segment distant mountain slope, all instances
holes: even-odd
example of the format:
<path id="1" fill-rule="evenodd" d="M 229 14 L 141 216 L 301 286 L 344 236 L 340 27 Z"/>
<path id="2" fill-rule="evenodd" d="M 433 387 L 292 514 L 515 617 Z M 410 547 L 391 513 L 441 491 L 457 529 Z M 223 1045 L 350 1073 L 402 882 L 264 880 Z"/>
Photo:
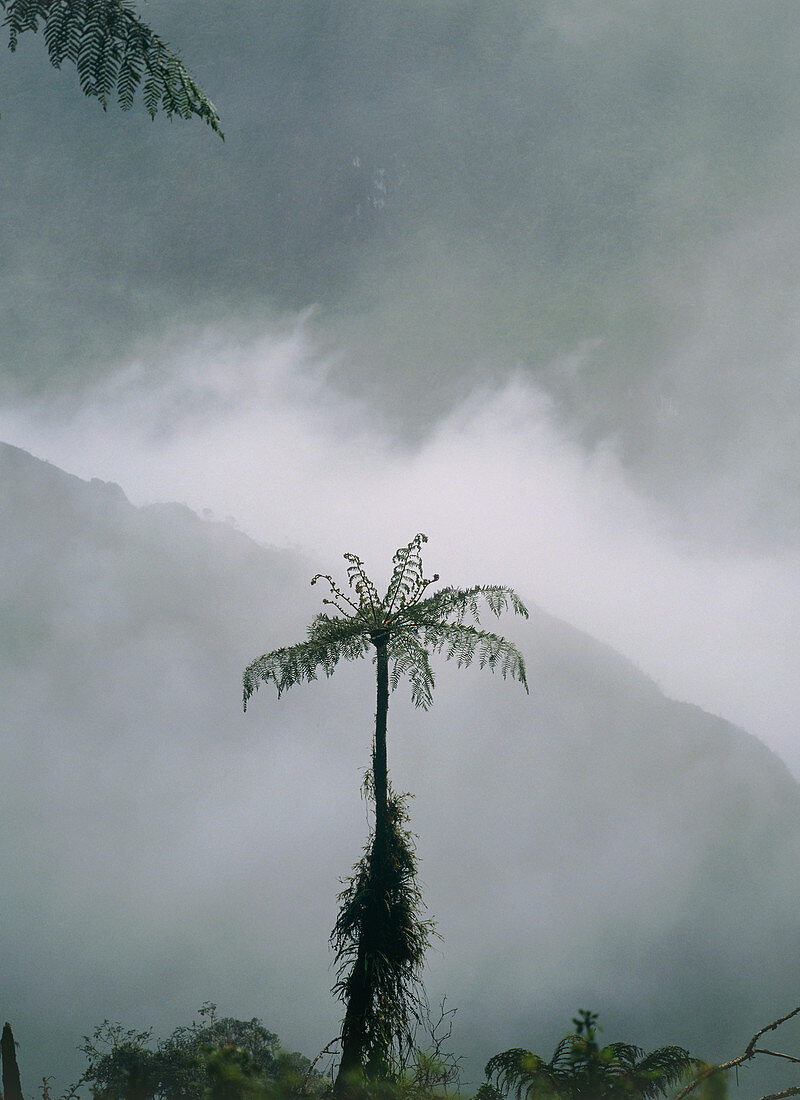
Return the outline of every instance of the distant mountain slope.
<path id="1" fill-rule="evenodd" d="M 239 1016 L 258 1015 L 289 1044 L 313 1056 L 337 1031 L 328 945 L 339 881 L 358 854 L 366 826 L 357 788 L 369 755 L 373 697 L 370 668 L 355 666 L 279 700 L 265 691 L 241 714 L 240 669 L 259 651 L 299 639 L 319 603 L 307 580 L 319 566 L 292 552 L 262 548 L 228 525 L 205 522 L 180 505 L 133 508 L 118 486 L 80 480 L 11 446 L 0 445 L 0 693 L 3 709 L 0 779 L 3 1011 L 14 1025 L 28 1091 L 47 1072 L 63 1086 L 79 1065 L 72 1048 L 103 1017 L 169 1031 L 206 998 Z M 471 1077 L 490 1054 L 516 1044 L 549 1050 L 579 1006 L 599 1010 L 606 1036 L 652 1045 L 676 1041 L 712 1058 L 737 1051 L 757 1026 L 799 1000 L 800 932 L 796 885 L 800 868 L 800 794 L 787 769 L 758 740 L 693 706 L 666 700 L 650 680 L 613 651 L 538 610 L 502 626 L 527 655 L 532 694 L 484 673 L 440 667 L 434 710 L 416 713 L 401 688 L 390 703 L 390 767 L 397 787 L 414 790 L 413 826 L 419 833 L 425 894 L 444 941 L 432 955 L 429 994 L 460 1007 L 453 1044 L 466 1055 Z M 741 1095 L 756 1095 L 761 1078 L 751 1071 Z"/>

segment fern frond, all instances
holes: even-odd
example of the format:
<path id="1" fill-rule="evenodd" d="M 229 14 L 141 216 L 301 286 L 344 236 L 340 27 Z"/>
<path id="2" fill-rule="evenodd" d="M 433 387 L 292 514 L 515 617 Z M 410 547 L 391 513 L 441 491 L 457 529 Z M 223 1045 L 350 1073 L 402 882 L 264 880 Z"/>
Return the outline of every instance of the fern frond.
<path id="1" fill-rule="evenodd" d="M 569 1034 L 560 1041 L 548 1065 L 552 1072 L 556 1074 L 564 1073 L 568 1073 L 575 1063 L 576 1049 L 576 1042 L 580 1037 L 573 1034 Z"/>
<path id="2" fill-rule="evenodd" d="M 15 51 L 20 33 L 36 31 L 44 23 L 44 37 L 51 63 L 59 69 L 66 58 L 76 65 L 80 84 L 85 94 L 96 97 L 105 109 L 110 93 L 116 89 L 120 106 L 128 110 L 142 77 L 146 73 L 143 95 L 145 107 L 153 118 L 161 107 L 170 118 L 175 114 L 187 119 L 194 115 L 206 122 L 214 132 L 224 139 L 217 110 L 175 52 L 145 24 L 125 0 L 0 0 L 0 10 L 6 11 L 2 24 L 9 29 L 9 48 Z"/>
<path id="3" fill-rule="evenodd" d="M 626 1071 L 634 1069 L 645 1053 L 644 1049 L 634 1045 L 619 1042 L 608 1045 L 602 1049 L 601 1056 L 605 1058 L 608 1063 Z"/>
<path id="4" fill-rule="evenodd" d="M 367 574 L 362 560 L 359 556 L 352 553 L 347 553 L 343 556 L 348 563 L 347 570 L 348 583 L 359 598 L 359 611 L 365 614 L 374 621 L 378 621 L 383 609 L 383 604 L 373 583 Z"/>
<path id="5" fill-rule="evenodd" d="M 44 27 L 44 36 L 51 63 L 58 69 L 64 57 L 65 53 L 67 38 L 66 24 L 70 6 L 63 0 L 55 0 L 50 5 Z"/>
<path id="6" fill-rule="evenodd" d="M 396 633 L 390 636 L 388 655 L 393 664 L 390 682 L 392 691 L 396 689 L 401 679 L 407 676 L 411 684 L 413 704 L 427 711 L 432 706 L 435 683 L 428 652 L 413 633 L 406 631 Z"/>
<path id="7" fill-rule="evenodd" d="M 245 711 L 249 699 L 262 683 L 272 682 L 276 686 L 278 697 L 289 688 L 303 681 L 314 681 L 320 669 L 329 678 L 341 659 L 351 660 L 365 655 L 369 648 L 369 640 L 347 621 L 331 620 L 320 614 L 309 629 L 309 640 L 262 655 L 248 665 L 243 674 L 243 702 Z M 334 629 L 334 624 L 341 624 L 339 629 Z"/>
<path id="8" fill-rule="evenodd" d="M 146 70 L 146 74 L 142 90 L 143 103 L 151 118 L 155 118 L 161 99 L 161 91 L 158 78 L 149 67 Z"/>
<path id="9" fill-rule="evenodd" d="M 539 1100 L 559 1098 L 566 1100 L 656 1100 L 698 1064 L 682 1047 L 662 1047 L 648 1054 L 633 1044 L 616 1043 L 600 1048 L 595 1039 L 595 1017 L 582 1032 L 565 1036 L 559 1043 L 549 1063 L 530 1051 L 516 1048 L 494 1055 L 485 1068 L 487 1080 L 494 1080 L 499 1091 L 506 1094 L 512 1089 L 519 1100 Z"/>
<path id="10" fill-rule="evenodd" d="M 369 641 L 362 624 L 356 620 L 339 616 L 330 616 L 324 613 L 320 613 L 315 616 L 307 630 L 308 641 L 319 644 L 339 644 L 346 647 L 356 646 L 352 656 L 359 656 L 368 651 L 369 647 Z M 350 651 L 348 647 L 348 656 Z"/>
<path id="11" fill-rule="evenodd" d="M 27 30 L 37 32 L 40 20 L 46 16 L 49 5 L 48 0 L 3 0 L 0 6 L 5 9 L 6 15 L 2 25 L 9 27 L 9 47 L 12 52 L 16 51 L 19 35 Z"/>
<path id="12" fill-rule="evenodd" d="M 96 34 L 97 48 L 93 64 L 93 71 L 95 92 L 105 110 L 110 92 L 118 86 L 120 60 L 124 49 L 124 39 L 119 32 L 119 9 L 102 4 L 97 15 L 97 30 Z"/>
<path id="13" fill-rule="evenodd" d="M 447 660 L 455 659 L 459 668 L 467 667 L 477 659 L 480 668 L 488 667 L 492 671 L 499 671 L 504 680 L 509 677 L 520 682 L 528 693 L 528 688 L 524 658 L 515 645 L 501 636 L 464 623 L 443 623 L 433 620 L 419 623 L 423 645 L 432 652 L 443 653 Z"/>
<path id="14" fill-rule="evenodd" d="M 541 1057 L 528 1050 L 521 1048 L 513 1048 L 494 1056 L 487 1064 L 484 1072 L 488 1080 L 494 1080 L 499 1091 L 504 1094 L 513 1089 L 516 1096 L 520 1098 L 524 1095 L 531 1098 L 536 1095 L 537 1086 L 550 1082 L 547 1065 Z"/>
<path id="15" fill-rule="evenodd" d="M 64 44 L 63 56 L 77 66 L 82 35 L 86 17 L 86 5 L 85 0 L 76 0 L 75 4 L 68 0 L 64 0 L 65 11 L 63 32 Z"/>
<path id="16" fill-rule="evenodd" d="M 135 92 L 141 81 L 144 65 L 141 55 L 127 49 L 127 44 L 120 61 L 117 80 L 117 91 L 119 107 L 123 110 L 130 110 L 133 104 Z"/>
<path id="17" fill-rule="evenodd" d="M 103 5 L 96 0 L 88 0 L 86 10 L 81 28 L 76 63 L 81 87 L 86 95 L 97 96 L 105 110 L 106 98 L 98 78 L 102 73 L 106 42 Z"/>
<path id="18" fill-rule="evenodd" d="M 635 1068 L 636 1077 L 640 1084 L 641 1095 L 649 1100 L 658 1096 L 662 1090 L 659 1085 L 662 1081 L 669 1086 L 676 1084 L 686 1076 L 689 1071 L 693 1071 L 701 1064 L 699 1060 L 691 1056 L 687 1050 L 678 1046 L 667 1046 L 656 1050 L 644 1056 Z"/>
<path id="19" fill-rule="evenodd" d="M 387 618 L 395 611 L 413 601 L 415 592 L 421 589 L 423 580 L 421 556 L 421 546 L 428 541 L 426 535 L 418 533 L 407 546 L 398 548 L 393 557 L 393 570 L 385 601 L 385 611 Z"/>
<path id="20" fill-rule="evenodd" d="M 526 618 L 530 617 L 526 607 L 514 590 L 506 586 L 494 585 L 477 585 L 467 589 L 443 588 L 421 601 L 408 612 L 409 621 L 415 621 L 419 618 L 432 619 L 448 619 L 460 624 L 469 616 L 479 623 L 483 604 L 493 614 L 498 617 L 507 610 Z"/>

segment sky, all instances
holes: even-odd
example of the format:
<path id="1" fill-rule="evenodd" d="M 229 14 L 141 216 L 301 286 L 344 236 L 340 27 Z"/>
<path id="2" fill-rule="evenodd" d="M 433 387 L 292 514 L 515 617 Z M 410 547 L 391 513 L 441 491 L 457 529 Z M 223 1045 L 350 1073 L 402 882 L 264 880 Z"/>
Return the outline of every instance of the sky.
<path id="1" fill-rule="evenodd" d="M 135 504 L 178 500 L 269 545 L 299 550 L 334 571 L 346 549 L 361 553 L 376 571 L 419 530 L 430 536 L 425 561 L 449 583 L 498 582 L 620 651 L 671 696 L 700 706 L 754 732 L 800 777 L 797 611 L 800 585 L 798 162 L 800 158 L 800 75 L 795 52 L 800 16 L 795 4 L 673 0 L 465 0 L 263 4 L 150 0 L 144 14 L 176 47 L 221 111 L 224 144 L 203 125 L 102 109 L 81 94 L 74 71 L 51 69 L 40 36 L 26 35 L 0 65 L 0 438 L 82 477 L 116 481 Z"/>

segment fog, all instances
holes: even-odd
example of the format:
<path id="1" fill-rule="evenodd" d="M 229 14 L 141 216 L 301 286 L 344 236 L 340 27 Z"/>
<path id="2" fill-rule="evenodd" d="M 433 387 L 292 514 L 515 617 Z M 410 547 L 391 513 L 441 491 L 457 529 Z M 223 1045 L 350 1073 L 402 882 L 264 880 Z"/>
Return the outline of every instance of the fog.
<path id="1" fill-rule="evenodd" d="M 553 399 L 518 371 L 502 384 L 478 386 L 418 441 L 398 438 L 364 400 L 338 393 L 330 378 L 336 363 L 314 347 L 303 318 L 283 332 L 245 342 L 217 329 L 183 336 L 180 348 L 161 348 L 91 390 L 85 403 L 68 411 L 47 399 L 0 415 L 0 435 L 83 477 L 100 477 L 121 483 L 136 503 L 176 500 L 217 519 L 228 519 L 265 544 L 304 548 L 328 569 L 335 568 L 345 550 L 355 550 L 385 573 L 392 550 L 421 530 L 429 534 L 431 564 L 451 583 L 498 582 L 512 584 L 543 607 L 619 649 L 656 680 L 670 696 L 697 703 L 758 735 L 800 773 L 796 732 L 800 706 L 796 613 L 800 600 L 800 552 L 784 542 L 768 550 L 763 543 L 692 542 L 665 504 L 636 488 L 612 439 L 583 447 L 557 421 Z"/>
<path id="2" fill-rule="evenodd" d="M 180 781 L 193 719 L 210 739 L 212 712 L 226 730 L 254 729 L 228 714 L 227 683 L 257 651 L 298 638 L 316 605 L 306 580 L 354 549 L 383 580 L 395 547 L 426 531 L 426 565 L 449 584 L 510 583 L 531 603 L 617 650 L 667 695 L 747 729 L 800 776 L 797 613 L 800 590 L 798 167 L 800 159 L 799 11 L 788 3 L 466 0 L 365 3 L 304 0 L 289 6 L 151 0 L 143 14 L 173 42 L 221 111 L 225 144 L 202 125 L 102 109 L 82 96 L 73 70 L 50 68 L 41 40 L 26 33 L 0 66 L 0 438 L 82 478 L 117 482 L 135 505 L 183 501 L 224 541 L 246 535 L 280 552 L 281 582 L 254 550 L 237 550 L 237 599 L 192 619 L 197 593 L 164 548 L 214 585 L 225 571 L 206 541 L 158 528 L 156 557 L 179 590 L 170 627 L 155 612 L 168 590 L 144 549 L 107 588 L 128 515 L 120 501 L 108 558 L 91 508 L 80 561 L 58 557 L 59 488 L 41 498 L 46 584 L 20 611 L 12 585 L 6 590 L 29 668 L 5 665 L 14 745 L 26 745 L 43 717 L 65 736 L 48 761 L 53 806 L 73 808 L 47 829 L 99 844 L 109 830 L 119 841 L 132 886 L 105 869 L 110 907 L 84 911 L 76 900 L 98 861 L 70 864 L 67 911 L 55 908 L 22 954 L 23 902 L 5 953 L 22 990 L 27 972 L 65 999 L 104 972 L 83 1017 L 125 1014 L 172 1027 L 224 987 L 232 1013 L 260 1012 L 253 954 L 222 953 L 208 980 L 182 984 L 181 973 L 208 965 L 220 870 L 228 840 L 239 852 L 229 892 L 238 889 L 274 842 L 276 868 L 302 866 L 293 897 L 315 882 L 328 902 L 296 930 L 304 950 L 272 957 L 280 989 L 297 979 L 297 993 L 267 1025 L 297 1045 L 327 1042 L 337 1010 L 306 1028 L 309 1001 L 328 1004 L 327 937 L 337 880 L 355 856 L 365 823 L 355 797 L 363 745 L 327 754 L 324 802 L 300 795 L 291 776 L 313 772 L 327 719 L 360 728 L 369 714 L 356 672 L 337 677 L 335 695 L 291 698 L 269 712 L 278 756 L 212 754 L 188 788 L 220 782 L 207 833 Z M 423 851 L 433 910 L 446 916 L 443 983 L 468 1007 L 493 972 L 504 975 L 482 1022 L 465 1025 L 465 1044 L 487 1055 L 524 1037 L 535 1015 L 547 1048 L 587 992 L 630 1028 L 645 1005 L 652 1043 L 674 1041 L 679 1004 L 653 1015 L 652 981 L 615 997 L 620 951 L 586 930 L 632 903 L 619 876 L 605 895 L 596 880 L 584 924 L 558 939 L 576 899 L 551 862 L 536 882 L 538 908 L 554 915 L 548 966 L 537 975 L 514 962 L 529 908 L 504 901 L 505 947 L 476 961 L 471 978 L 452 961 L 473 956 L 482 911 L 462 930 L 456 917 L 459 884 L 435 844 Z M 442 772 L 447 773 L 458 728 L 478 783 L 483 707 L 505 706 L 510 686 L 471 680 L 463 702 L 441 673 Z M 39 866 L 18 869 L 19 896 L 49 907 L 56 856 L 32 823 L 38 804 L 7 780 Z M 215 853 L 208 880 L 192 878 L 145 918 L 133 896 L 154 850 L 160 891 L 199 844 Z M 59 575 L 74 596 L 56 636 L 81 653 L 48 684 L 35 624 L 54 615 Z M 569 736 L 569 699 L 605 649 L 580 662 L 570 642 L 569 688 L 554 702 L 532 675 L 556 742 Z M 582 842 L 543 791 L 535 826 L 577 866 Z M 668 974 L 686 913 L 675 911 L 661 940 L 648 922 L 638 951 Z M 6 560 L 22 559 L 31 501 L 6 496 Z M 623 816 L 605 850 L 643 859 L 642 806 Z M 487 874 L 507 837 L 492 814 L 472 836 Z M 110 687 L 89 675 L 110 637 L 131 669 Z M 286 928 L 294 902 L 275 897 L 238 926 Z M 147 733 L 150 716 L 170 714 L 170 690 L 182 682 L 180 728 Z M 418 792 L 421 837 L 445 828 L 433 793 Z M 84 920 L 93 933 L 58 980 L 55 962 Z M 565 961 L 576 938 L 593 976 L 586 990 Z M 93 761 L 59 789 L 59 751 Z M 106 803 L 79 822 L 99 769 L 107 785 Z M 160 999 L 157 976 L 172 957 L 173 1013 Z M 753 992 L 716 989 L 732 1020 Z M 246 570 L 256 570 L 270 599 L 248 604 Z M 257 806 L 279 804 L 290 803 L 249 838 Z M 127 787 L 144 750 L 164 765 L 144 767 L 140 794 Z M 665 848 L 671 884 L 696 872 Z M 589 781 L 568 788 L 573 811 L 594 799 Z M 137 913 L 120 940 L 110 931 L 126 903 Z M 201 929 L 173 921 L 186 908 L 205 912 Z M 668 766 L 653 747 L 640 764 L 649 775 Z M 512 804 L 502 784 L 485 795 L 489 809 Z M 592 737 L 611 737 L 613 714 L 597 719 Z M 146 577 L 150 593 L 137 620 L 135 591 Z M 412 750 L 401 783 L 417 791 Z M 742 918 L 752 945 L 762 912 Z M 666 901 L 657 891 L 646 906 L 650 922 Z M 34 960 L 52 944 L 53 973 Z M 20 775 L 36 762 L 18 746 Z M 545 628 L 528 643 L 552 646 Z M 144 940 L 159 947 L 145 966 Z M 122 939 L 143 936 L 129 955 Z"/>
<path id="3" fill-rule="evenodd" d="M 318 564 L 293 550 L 267 551 L 225 522 L 210 522 L 175 504 L 134 509 L 118 487 L 75 478 L 6 446 L 0 450 L 0 502 L 10 521 L 0 558 L 5 632 L 0 673 L 9 736 L 1 779 L 5 838 L 0 871 L 11 901 L 4 922 L 7 991 L 28 1082 L 52 1072 L 61 1088 L 80 1071 L 76 1042 L 106 1016 L 166 1034 L 208 998 L 238 1016 L 259 1015 L 288 1045 L 315 1054 L 337 1033 L 329 937 L 339 884 L 364 843 L 367 810 L 357 794 L 369 755 L 373 684 L 369 664 L 338 669 L 334 677 L 277 698 L 262 691 L 241 714 L 241 668 L 260 652 L 298 639 L 319 601 L 307 581 Z M 442 937 L 431 950 L 425 985 L 434 1004 L 444 995 L 458 1012 L 453 1045 L 474 1088 L 487 1057 L 509 1044 L 554 1045 L 579 1004 L 596 1004 L 608 1030 L 646 1046 L 671 1041 L 719 1059 L 744 1042 L 764 1018 L 795 996 L 796 914 L 793 873 L 800 859 L 800 810 L 796 784 L 780 761 L 753 737 L 694 707 L 665 700 L 655 684 L 613 651 L 533 607 L 531 621 L 505 620 L 501 628 L 525 653 L 532 694 L 487 672 L 437 665 L 437 696 L 430 714 L 415 711 L 404 687 L 391 697 L 390 768 L 397 789 L 411 789 L 426 903 Z M 751 1096 L 771 1080 L 757 1072 L 748 1078 Z"/>

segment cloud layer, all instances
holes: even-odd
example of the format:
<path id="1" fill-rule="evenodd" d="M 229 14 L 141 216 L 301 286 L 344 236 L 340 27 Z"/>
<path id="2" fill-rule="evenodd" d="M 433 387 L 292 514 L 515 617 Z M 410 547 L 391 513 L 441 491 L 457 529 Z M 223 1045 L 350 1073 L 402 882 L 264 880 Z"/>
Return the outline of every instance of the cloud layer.
<path id="1" fill-rule="evenodd" d="M 800 87 L 794 51 L 799 16 L 790 5 L 771 5 L 769 15 L 745 2 L 557 3 L 388 3 L 366 16 L 360 3 L 239 8 L 199 2 L 149 5 L 147 17 L 178 45 L 222 109 L 228 139 L 224 146 L 199 125 L 150 124 L 143 111 L 106 116 L 77 92 L 73 72 L 50 70 L 40 40 L 28 34 L 0 73 L 3 138 L 8 164 L 2 200 L 3 395 L 46 391 L 75 394 L 187 325 L 230 324 L 261 332 L 283 314 L 317 306 L 315 339 L 348 349 L 335 374 L 337 387 L 360 392 L 374 417 L 387 417 L 407 439 L 428 430 L 481 382 L 493 385 L 516 370 L 553 399 L 557 415 L 589 448 L 610 437 L 640 489 L 677 511 L 696 539 L 795 544 L 798 536 L 797 421 L 797 135 Z"/>
<path id="2" fill-rule="evenodd" d="M 332 568 L 348 548 L 379 564 L 420 529 L 430 535 L 430 564 L 456 585 L 486 578 L 512 584 L 543 606 L 623 651 L 674 696 L 696 702 L 758 734 L 797 771 L 796 725 L 800 707 L 795 671 L 800 654 L 793 620 L 800 590 L 798 552 L 782 546 L 768 554 L 761 546 L 693 545 L 673 517 L 632 483 L 612 439 L 587 448 L 559 423 L 552 400 L 521 374 L 493 387 L 478 389 L 416 443 L 403 442 L 363 399 L 343 397 L 331 382 L 338 361 L 315 348 L 302 319 L 281 333 L 243 340 L 230 332 L 207 330 L 153 350 L 150 358 L 103 382 L 80 407 L 66 409 L 54 402 L 23 406 L 0 417 L 0 434 L 85 477 L 98 476 L 124 484 L 136 502 L 179 500 L 221 519 L 229 517 L 265 544 L 301 547 Z"/>

